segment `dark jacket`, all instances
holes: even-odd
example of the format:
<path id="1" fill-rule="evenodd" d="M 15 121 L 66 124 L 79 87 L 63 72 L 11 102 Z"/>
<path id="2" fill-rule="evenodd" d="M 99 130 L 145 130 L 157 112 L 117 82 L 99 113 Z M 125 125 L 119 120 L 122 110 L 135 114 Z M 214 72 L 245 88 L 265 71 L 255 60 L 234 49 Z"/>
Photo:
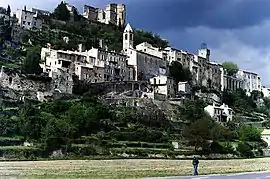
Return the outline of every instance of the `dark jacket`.
<path id="1" fill-rule="evenodd" d="M 193 162 L 192 161 L 193 165 L 198 165 L 199 163 L 199 161 L 197 157 L 194 157 Z"/>

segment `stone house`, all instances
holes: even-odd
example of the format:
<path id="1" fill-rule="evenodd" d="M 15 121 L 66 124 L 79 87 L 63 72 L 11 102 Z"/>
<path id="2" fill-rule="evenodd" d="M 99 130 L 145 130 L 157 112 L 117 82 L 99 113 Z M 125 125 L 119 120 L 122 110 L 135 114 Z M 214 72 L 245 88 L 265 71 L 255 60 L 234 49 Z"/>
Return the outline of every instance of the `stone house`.
<path id="1" fill-rule="evenodd" d="M 233 110 L 232 109 L 227 106 L 229 105 L 223 104 L 221 106 L 217 105 L 214 103 L 211 105 L 209 105 L 204 108 L 204 109 L 212 118 L 218 122 L 222 123 L 232 121 L 233 114 Z"/>
<path id="2" fill-rule="evenodd" d="M 225 69 L 221 67 L 220 69 L 221 73 L 221 91 L 230 90 L 228 91 L 233 91 L 241 88 L 242 89 L 243 89 L 244 81 L 240 78 L 235 77 L 237 76 L 233 76 L 227 75 L 227 74 Z"/>
<path id="3" fill-rule="evenodd" d="M 261 79 L 261 78 L 257 73 L 253 72 L 252 72 L 245 70 L 240 69 L 239 71 L 238 69 L 237 75 L 236 73 L 237 78 L 242 79 L 244 84 L 243 85 L 243 89 L 247 91 L 249 93 L 250 93 L 255 90 L 261 91 L 262 90 Z"/>
<path id="4" fill-rule="evenodd" d="M 167 61 L 165 58 L 161 58 L 161 56 L 158 56 L 157 53 L 161 53 L 158 50 L 154 52 L 151 52 L 148 48 L 147 52 L 141 49 L 140 47 L 145 47 L 146 43 L 142 44 L 140 44 L 138 49 L 134 49 L 133 45 L 134 41 L 133 36 L 134 38 L 133 30 L 129 24 L 128 24 L 125 29 L 123 35 L 123 53 L 127 55 L 128 57 L 127 61 L 129 66 L 133 66 L 134 67 L 135 79 L 132 79 L 136 81 L 140 80 L 147 81 L 152 78 L 159 75 L 166 75 L 167 71 Z M 154 48 L 151 49 L 154 51 Z"/>
<path id="5" fill-rule="evenodd" d="M 18 20 L 18 25 L 24 28 L 29 29 L 41 29 L 42 27 L 42 20 L 38 18 L 38 16 L 37 12 L 28 11 L 25 5 L 24 9 L 20 10 L 21 9 L 17 9 L 16 13 L 16 17 Z"/>
<path id="6" fill-rule="evenodd" d="M 161 76 L 157 76 L 150 79 L 150 83 L 152 87 L 153 86 L 155 94 L 156 93 L 165 95 L 169 98 L 176 96 L 175 95 L 175 84 L 173 79 L 169 78 L 170 77 L 163 75 L 159 75 Z"/>

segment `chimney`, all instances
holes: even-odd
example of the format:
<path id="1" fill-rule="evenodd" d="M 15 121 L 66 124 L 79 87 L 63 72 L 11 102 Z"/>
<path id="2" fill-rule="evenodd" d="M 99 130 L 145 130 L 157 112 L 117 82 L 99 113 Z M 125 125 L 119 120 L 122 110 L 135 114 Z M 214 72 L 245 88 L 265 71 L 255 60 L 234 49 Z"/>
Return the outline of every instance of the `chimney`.
<path id="1" fill-rule="evenodd" d="M 103 39 L 100 39 L 99 42 L 99 46 L 102 50 L 104 48 L 104 44 Z"/>
<path id="2" fill-rule="evenodd" d="M 78 50 L 79 52 L 83 52 L 85 50 L 83 44 L 79 44 L 78 46 Z"/>

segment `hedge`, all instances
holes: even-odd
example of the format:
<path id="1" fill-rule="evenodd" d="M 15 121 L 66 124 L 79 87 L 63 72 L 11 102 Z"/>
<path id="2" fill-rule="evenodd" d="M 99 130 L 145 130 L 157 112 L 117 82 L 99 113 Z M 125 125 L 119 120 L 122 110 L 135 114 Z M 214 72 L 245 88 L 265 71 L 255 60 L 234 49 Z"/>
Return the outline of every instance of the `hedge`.
<path id="1" fill-rule="evenodd" d="M 44 155 L 43 151 L 39 148 L 34 147 L 16 146 L 0 146 L 0 157 L 3 157 L 5 159 L 18 159 L 16 160 L 25 159 L 29 159 L 33 160 L 37 157 L 44 157 Z"/>
<path id="2" fill-rule="evenodd" d="M 21 145 L 23 142 L 23 138 L 21 137 L 0 137 L 0 146 L 12 146 Z"/>
<path id="3" fill-rule="evenodd" d="M 175 151 L 163 149 L 164 150 L 160 149 L 140 148 L 115 148 L 110 150 L 113 155 L 124 154 L 124 153 L 130 155 L 134 155 L 138 157 L 147 157 L 150 155 L 162 155 L 167 158 L 173 158 L 178 155 L 180 155 L 189 156 L 194 154 L 194 151 Z"/>
<path id="4" fill-rule="evenodd" d="M 167 149 L 171 149 L 173 148 L 172 144 L 168 143 L 152 143 L 136 141 L 126 141 L 112 142 L 108 141 L 108 147 L 113 148 L 131 147 L 140 148 L 138 147 L 145 148 L 152 148 Z"/>

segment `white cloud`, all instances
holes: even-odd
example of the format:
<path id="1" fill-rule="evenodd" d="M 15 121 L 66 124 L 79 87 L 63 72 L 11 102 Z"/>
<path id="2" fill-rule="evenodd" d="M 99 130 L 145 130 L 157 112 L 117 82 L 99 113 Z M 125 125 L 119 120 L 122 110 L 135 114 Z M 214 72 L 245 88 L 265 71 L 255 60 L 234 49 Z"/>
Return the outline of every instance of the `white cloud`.
<path id="1" fill-rule="evenodd" d="M 266 21 L 262 23 L 254 26 L 241 29 L 221 30 L 223 29 L 213 29 L 206 27 L 188 28 L 182 31 L 172 30 L 162 33 L 166 37 L 169 39 L 172 39 L 171 44 L 177 47 L 188 47 L 190 48 L 199 47 L 200 43 L 206 42 L 211 51 L 211 60 L 219 62 L 226 61 L 231 61 L 236 63 L 240 68 L 258 73 L 262 77 L 263 85 L 267 85 L 270 86 L 270 34 L 268 33 L 270 29 L 270 21 Z"/>

